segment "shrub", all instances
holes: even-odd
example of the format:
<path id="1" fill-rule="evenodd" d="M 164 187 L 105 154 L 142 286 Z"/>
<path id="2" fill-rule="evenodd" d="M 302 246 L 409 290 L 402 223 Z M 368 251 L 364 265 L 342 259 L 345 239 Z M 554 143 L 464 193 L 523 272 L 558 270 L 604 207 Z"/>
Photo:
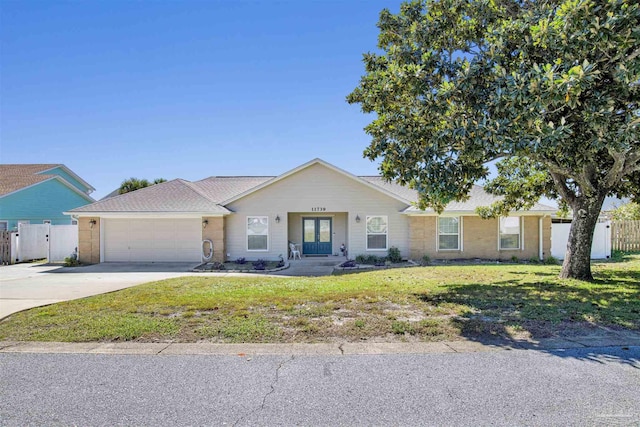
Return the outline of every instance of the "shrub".
<path id="1" fill-rule="evenodd" d="M 517 256 L 513 255 L 511 258 L 511 262 L 516 263 L 520 262 L 519 261 L 519 258 Z"/>
<path id="2" fill-rule="evenodd" d="M 385 265 L 385 263 L 386 257 L 379 257 L 375 255 L 358 255 L 355 259 L 356 263 L 359 264 L 373 265 L 378 266 Z"/>
<path id="3" fill-rule="evenodd" d="M 244 257 L 239 257 L 241 258 L 237 258 L 235 261 L 236 264 L 240 264 L 241 265 L 246 264 L 247 261 L 246 260 Z"/>
<path id="4" fill-rule="evenodd" d="M 340 267 L 347 268 L 352 268 L 357 266 L 357 264 L 355 260 L 347 260 L 340 265 Z"/>
<path id="5" fill-rule="evenodd" d="M 72 267 L 79 266 L 80 264 L 76 257 L 75 257 L 69 256 L 71 257 L 66 257 L 64 260 L 64 266 L 67 267 Z"/>
<path id="6" fill-rule="evenodd" d="M 392 247 L 388 249 L 388 253 L 387 258 L 390 262 L 394 263 L 398 263 L 402 262 L 402 257 L 400 251 L 397 247 L 393 246 Z"/>
<path id="7" fill-rule="evenodd" d="M 549 256 L 544 259 L 544 263 L 548 265 L 557 265 L 559 264 L 559 260 L 556 258 L 552 256 Z"/>
<path id="8" fill-rule="evenodd" d="M 253 262 L 252 264 L 254 269 L 257 270 L 265 270 L 267 265 L 266 261 L 262 259 L 258 259 L 258 260 Z"/>
<path id="9" fill-rule="evenodd" d="M 431 264 L 430 256 L 425 254 L 422 258 L 420 264 L 423 266 L 427 266 Z"/>
<path id="10" fill-rule="evenodd" d="M 376 265 L 379 261 L 379 257 L 375 255 L 368 255 L 366 258 L 366 264 L 372 265 Z"/>

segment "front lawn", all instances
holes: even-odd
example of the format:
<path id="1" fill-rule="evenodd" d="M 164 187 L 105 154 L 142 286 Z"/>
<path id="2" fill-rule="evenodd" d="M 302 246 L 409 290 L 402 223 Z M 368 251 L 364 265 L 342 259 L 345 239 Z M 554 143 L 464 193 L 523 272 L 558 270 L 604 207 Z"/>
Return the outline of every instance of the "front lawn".
<path id="1" fill-rule="evenodd" d="M 514 264 L 450 265 L 383 270 L 321 278 L 225 277 L 186 277 L 151 283 L 113 293 L 53 305 L 15 314 L 0 323 L 0 340 L 77 341 L 110 341 L 133 340 L 147 342 L 298 342 L 452 340 L 467 337 L 537 338 L 583 334 L 599 327 L 640 330 L 640 255 L 636 254 L 615 262 L 594 263 L 593 267 L 596 283 L 558 280 L 559 266 Z"/>

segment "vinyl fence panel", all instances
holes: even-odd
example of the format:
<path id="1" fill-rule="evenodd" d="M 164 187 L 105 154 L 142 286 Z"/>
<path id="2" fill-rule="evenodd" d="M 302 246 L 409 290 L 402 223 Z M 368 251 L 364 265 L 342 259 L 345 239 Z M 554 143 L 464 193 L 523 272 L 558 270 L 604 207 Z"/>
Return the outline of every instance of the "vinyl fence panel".
<path id="1" fill-rule="evenodd" d="M 17 247 L 17 257 L 19 261 L 27 261 L 41 259 L 46 259 L 48 255 L 49 224 L 19 224 L 18 230 Z"/>
<path id="2" fill-rule="evenodd" d="M 605 259 L 610 257 L 612 248 L 611 239 L 611 222 L 606 222 L 598 223 L 594 232 L 594 236 L 591 251 L 591 259 Z M 554 223 L 552 226 L 552 240 L 551 255 L 556 258 L 560 259 L 564 259 L 566 251 L 571 224 L 561 223 Z"/>
<path id="3" fill-rule="evenodd" d="M 49 254 L 48 256 L 49 262 L 54 262 L 63 261 L 65 258 L 70 256 L 76 249 L 78 245 L 78 225 L 50 225 L 49 248 Z"/>

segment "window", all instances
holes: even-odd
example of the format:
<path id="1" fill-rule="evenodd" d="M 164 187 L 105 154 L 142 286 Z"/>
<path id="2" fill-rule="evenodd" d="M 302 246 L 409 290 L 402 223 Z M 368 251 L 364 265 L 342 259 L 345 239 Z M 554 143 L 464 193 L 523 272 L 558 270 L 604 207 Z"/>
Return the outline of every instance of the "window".
<path id="1" fill-rule="evenodd" d="M 501 250 L 506 249 L 520 249 L 521 232 L 520 217 L 504 217 L 499 219 L 499 246 Z"/>
<path id="2" fill-rule="evenodd" d="M 438 217 L 438 250 L 460 250 L 460 219 L 456 217 Z"/>
<path id="3" fill-rule="evenodd" d="M 71 225 L 78 225 L 78 221 L 76 220 L 71 220 Z"/>
<path id="4" fill-rule="evenodd" d="M 8 229 L 8 221 L 0 221 L 0 231 L 7 231 Z"/>
<path id="5" fill-rule="evenodd" d="M 247 219 L 247 251 L 268 251 L 268 217 L 264 216 L 249 216 Z"/>
<path id="6" fill-rule="evenodd" d="M 387 250 L 388 221 L 387 216 L 367 216 L 366 219 L 367 245 L 367 250 Z"/>

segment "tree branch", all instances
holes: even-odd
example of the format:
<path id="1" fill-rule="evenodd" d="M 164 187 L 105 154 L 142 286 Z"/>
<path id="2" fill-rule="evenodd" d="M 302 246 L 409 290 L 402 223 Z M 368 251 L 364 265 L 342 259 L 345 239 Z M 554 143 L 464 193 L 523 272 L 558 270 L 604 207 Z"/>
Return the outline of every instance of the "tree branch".
<path id="1" fill-rule="evenodd" d="M 640 56 L 640 48 L 638 49 L 637 49 L 628 56 L 627 61 L 631 61 L 637 57 L 639 54 Z"/>
<path id="2" fill-rule="evenodd" d="M 568 204 L 572 206 L 576 203 L 577 199 L 576 195 L 570 190 L 566 184 L 566 176 L 553 172 L 549 172 L 559 193 L 567 202 Z"/>
<path id="3" fill-rule="evenodd" d="M 640 158 L 640 153 L 628 153 L 615 151 L 612 147 L 607 147 L 608 152 L 615 162 L 605 177 L 604 184 L 606 189 L 609 189 L 616 185 L 622 178 L 626 174 L 631 172 L 637 165 Z"/>
<path id="4" fill-rule="evenodd" d="M 573 179 L 573 174 L 570 170 L 565 168 L 560 165 L 555 161 L 547 158 L 543 158 L 542 160 L 544 164 L 548 167 L 550 171 L 559 175 L 563 175 L 563 181 L 566 180 L 566 177 L 572 177 Z"/>

